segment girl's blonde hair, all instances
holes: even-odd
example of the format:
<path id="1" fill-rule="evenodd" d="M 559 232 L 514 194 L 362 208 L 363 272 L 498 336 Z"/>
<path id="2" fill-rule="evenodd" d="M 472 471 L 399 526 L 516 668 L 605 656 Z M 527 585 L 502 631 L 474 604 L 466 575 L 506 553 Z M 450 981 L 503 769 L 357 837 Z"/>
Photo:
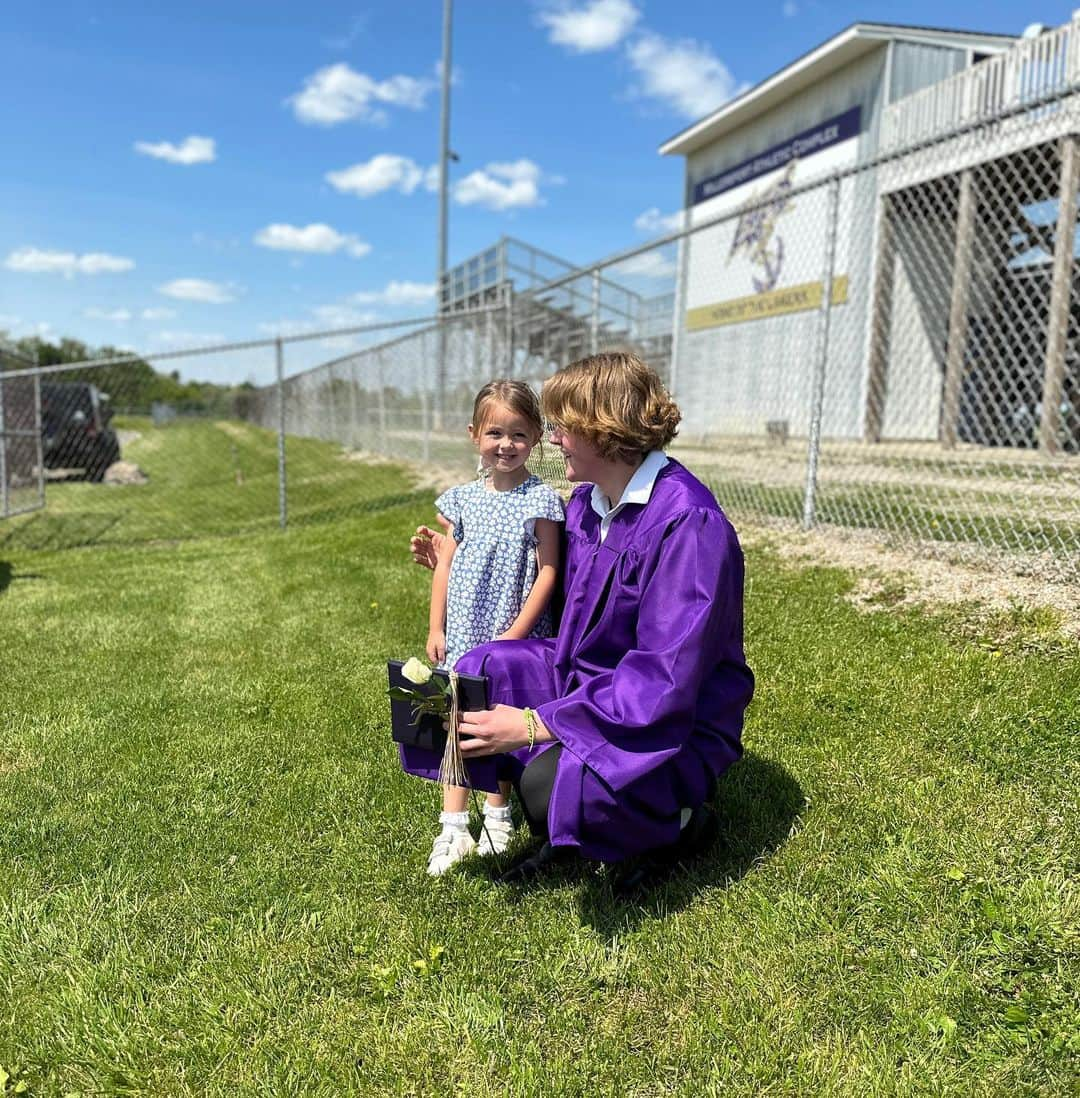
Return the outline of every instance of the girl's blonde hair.
<path id="1" fill-rule="evenodd" d="M 492 405 L 501 404 L 528 421 L 538 439 L 542 436 L 544 425 L 540 402 L 534 390 L 525 382 L 505 379 L 496 379 L 485 384 L 480 390 L 475 398 L 471 422 L 474 430 L 478 435 L 482 431 Z"/>
<path id="2" fill-rule="evenodd" d="M 632 352 L 610 351 L 581 359 L 561 369 L 544 384 L 541 397 L 543 410 L 548 420 L 585 439 L 606 459 L 636 464 L 651 450 L 662 449 L 674 438 L 682 413 L 669 395 L 657 373 Z"/>

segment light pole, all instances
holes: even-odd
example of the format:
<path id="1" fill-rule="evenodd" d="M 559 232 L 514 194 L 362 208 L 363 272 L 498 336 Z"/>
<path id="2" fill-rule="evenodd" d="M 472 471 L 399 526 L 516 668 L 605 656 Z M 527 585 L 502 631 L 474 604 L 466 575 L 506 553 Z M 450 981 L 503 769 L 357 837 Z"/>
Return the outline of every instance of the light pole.
<path id="1" fill-rule="evenodd" d="M 448 175 L 451 152 L 449 147 L 452 33 L 452 0 L 444 0 L 443 5 L 441 132 L 439 164 L 439 200 L 438 261 L 436 285 L 438 326 L 437 368 L 436 391 L 434 395 L 434 425 L 437 430 L 442 430 L 442 417 L 446 388 L 446 318 L 443 313 L 443 290 L 447 267 L 448 233 Z"/>

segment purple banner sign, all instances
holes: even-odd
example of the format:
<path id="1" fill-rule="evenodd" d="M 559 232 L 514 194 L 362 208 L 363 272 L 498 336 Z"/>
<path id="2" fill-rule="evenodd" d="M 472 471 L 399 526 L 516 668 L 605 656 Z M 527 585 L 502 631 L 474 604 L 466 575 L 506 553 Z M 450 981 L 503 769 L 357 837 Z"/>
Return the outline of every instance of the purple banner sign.
<path id="1" fill-rule="evenodd" d="M 814 126 L 748 160 L 696 184 L 693 191 L 694 205 L 783 167 L 793 160 L 807 157 L 856 136 L 860 132 L 861 106 L 856 106 L 843 113 Z"/>

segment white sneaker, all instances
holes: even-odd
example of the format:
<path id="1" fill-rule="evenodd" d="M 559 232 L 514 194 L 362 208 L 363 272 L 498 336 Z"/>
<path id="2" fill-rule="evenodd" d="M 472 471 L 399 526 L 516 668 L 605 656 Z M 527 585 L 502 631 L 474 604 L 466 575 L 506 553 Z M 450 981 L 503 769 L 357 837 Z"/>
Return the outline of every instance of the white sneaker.
<path id="1" fill-rule="evenodd" d="M 432 876 L 440 876 L 457 863 L 475 851 L 478 845 L 467 830 L 448 829 L 440 832 L 436 837 L 428 860 L 427 873 Z"/>
<path id="2" fill-rule="evenodd" d="M 503 853 L 509 845 L 514 834 L 515 828 L 511 819 L 498 819 L 485 815 L 483 821 L 480 840 L 477 849 L 477 853 L 482 856 Z"/>

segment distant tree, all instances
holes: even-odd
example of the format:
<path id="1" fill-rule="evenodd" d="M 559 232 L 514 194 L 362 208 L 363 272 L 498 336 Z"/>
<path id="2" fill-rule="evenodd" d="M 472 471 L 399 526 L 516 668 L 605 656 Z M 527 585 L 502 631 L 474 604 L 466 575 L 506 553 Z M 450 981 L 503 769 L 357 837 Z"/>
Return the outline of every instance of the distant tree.
<path id="1" fill-rule="evenodd" d="M 103 392 L 107 393 L 115 410 L 147 415 L 155 402 L 169 404 L 181 413 L 211 415 L 227 417 L 236 414 L 235 397 L 239 391 L 253 388 L 249 383 L 239 386 L 226 386 L 200 381 L 181 381 L 178 369 L 165 373 L 158 372 L 144 359 L 134 355 L 124 361 L 95 367 L 60 371 L 52 376 L 59 381 L 90 380 Z M 15 346 L 20 353 L 37 359 L 39 364 L 45 366 L 92 362 L 96 360 L 125 359 L 129 352 L 107 345 L 95 349 L 78 340 L 64 337 L 56 344 L 35 336 L 18 340 Z"/>

